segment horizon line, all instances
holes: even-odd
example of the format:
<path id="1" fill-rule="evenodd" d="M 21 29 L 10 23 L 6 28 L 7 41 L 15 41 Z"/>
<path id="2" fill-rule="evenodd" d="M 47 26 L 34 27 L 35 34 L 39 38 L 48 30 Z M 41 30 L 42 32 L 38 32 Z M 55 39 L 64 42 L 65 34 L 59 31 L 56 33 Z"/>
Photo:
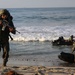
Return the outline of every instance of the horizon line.
<path id="1" fill-rule="evenodd" d="M 75 7 L 2 7 L 4 8 L 0 8 L 1 9 L 6 9 L 17 8 L 75 8 Z"/>

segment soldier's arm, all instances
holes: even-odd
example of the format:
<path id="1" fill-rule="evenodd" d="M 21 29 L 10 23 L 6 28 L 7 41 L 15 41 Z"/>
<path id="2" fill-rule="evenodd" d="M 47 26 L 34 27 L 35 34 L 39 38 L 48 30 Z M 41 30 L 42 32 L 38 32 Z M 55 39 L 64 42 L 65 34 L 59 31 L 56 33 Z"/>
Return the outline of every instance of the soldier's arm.
<path id="1" fill-rule="evenodd" d="M 9 27 L 9 31 L 14 34 L 16 34 L 16 29 L 12 27 Z"/>
<path id="2" fill-rule="evenodd" d="M 9 20 L 9 24 L 10 28 L 9 26 L 9 31 L 14 34 L 16 34 L 16 28 L 15 28 L 13 23 L 12 20 Z"/>

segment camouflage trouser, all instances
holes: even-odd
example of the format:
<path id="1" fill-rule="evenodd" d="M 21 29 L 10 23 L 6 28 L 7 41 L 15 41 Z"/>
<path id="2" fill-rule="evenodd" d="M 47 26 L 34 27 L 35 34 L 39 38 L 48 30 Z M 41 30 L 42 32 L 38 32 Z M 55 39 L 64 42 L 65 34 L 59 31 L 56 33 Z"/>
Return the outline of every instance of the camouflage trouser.
<path id="1" fill-rule="evenodd" d="M 3 55 L 2 55 L 2 58 L 3 58 L 3 65 L 6 65 L 7 62 L 9 57 L 9 41 L 2 43 Z M 0 46 L 1 47 L 1 46 Z M 0 49 L 1 49 L 1 48 Z"/>

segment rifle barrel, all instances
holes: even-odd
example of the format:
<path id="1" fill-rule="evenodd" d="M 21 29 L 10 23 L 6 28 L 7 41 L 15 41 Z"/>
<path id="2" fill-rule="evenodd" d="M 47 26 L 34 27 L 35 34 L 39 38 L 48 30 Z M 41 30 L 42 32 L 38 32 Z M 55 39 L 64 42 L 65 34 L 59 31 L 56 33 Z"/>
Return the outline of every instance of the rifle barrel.
<path id="1" fill-rule="evenodd" d="M 16 33 L 17 31 L 20 35 L 20 32 L 16 30 Z"/>

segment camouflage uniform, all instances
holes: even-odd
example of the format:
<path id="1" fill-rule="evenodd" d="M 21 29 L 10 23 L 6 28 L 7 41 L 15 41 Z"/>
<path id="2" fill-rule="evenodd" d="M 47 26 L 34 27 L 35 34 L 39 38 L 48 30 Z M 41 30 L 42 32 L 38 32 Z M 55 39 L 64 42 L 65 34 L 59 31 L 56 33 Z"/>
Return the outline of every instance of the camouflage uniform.
<path id="1" fill-rule="evenodd" d="M 9 49 L 9 32 L 10 34 L 9 27 L 7 25 L 4 30 L 5 31 L 2 31 L 2 27 L 0 27 L 0 51 L 2 47 L 3 51 L 3 56 L 2 54 L 3 62 L 3 67 L 4 65 L 5 67 L 8 60 L 10 47 Z M 8 15 L 8 18 L 5 19 L 9 24 L 11 27 L 15 28 L 12 21 L 12 17 L 8 11 L 9 10 L 3 9 L 5 10 L 1 10 L 0 15 L 1 13 L 0 17 L 2 14 Z M 11 33 L 15 34 L 15 31 L 14 31 Z"/>
<path id="2" fill-rule="evenodd" d="M 8 60 L 9 54 L 9 40 L 8 42 L 9 38 L 9 31 L 7 26 L 4 31 L 2 31 L 2 27 L 0 27 L 0 51 L 2 47 L 3 51 L 3 55 L 2 56 L 3 60 L 3 64 L 5 67 Z"/>

